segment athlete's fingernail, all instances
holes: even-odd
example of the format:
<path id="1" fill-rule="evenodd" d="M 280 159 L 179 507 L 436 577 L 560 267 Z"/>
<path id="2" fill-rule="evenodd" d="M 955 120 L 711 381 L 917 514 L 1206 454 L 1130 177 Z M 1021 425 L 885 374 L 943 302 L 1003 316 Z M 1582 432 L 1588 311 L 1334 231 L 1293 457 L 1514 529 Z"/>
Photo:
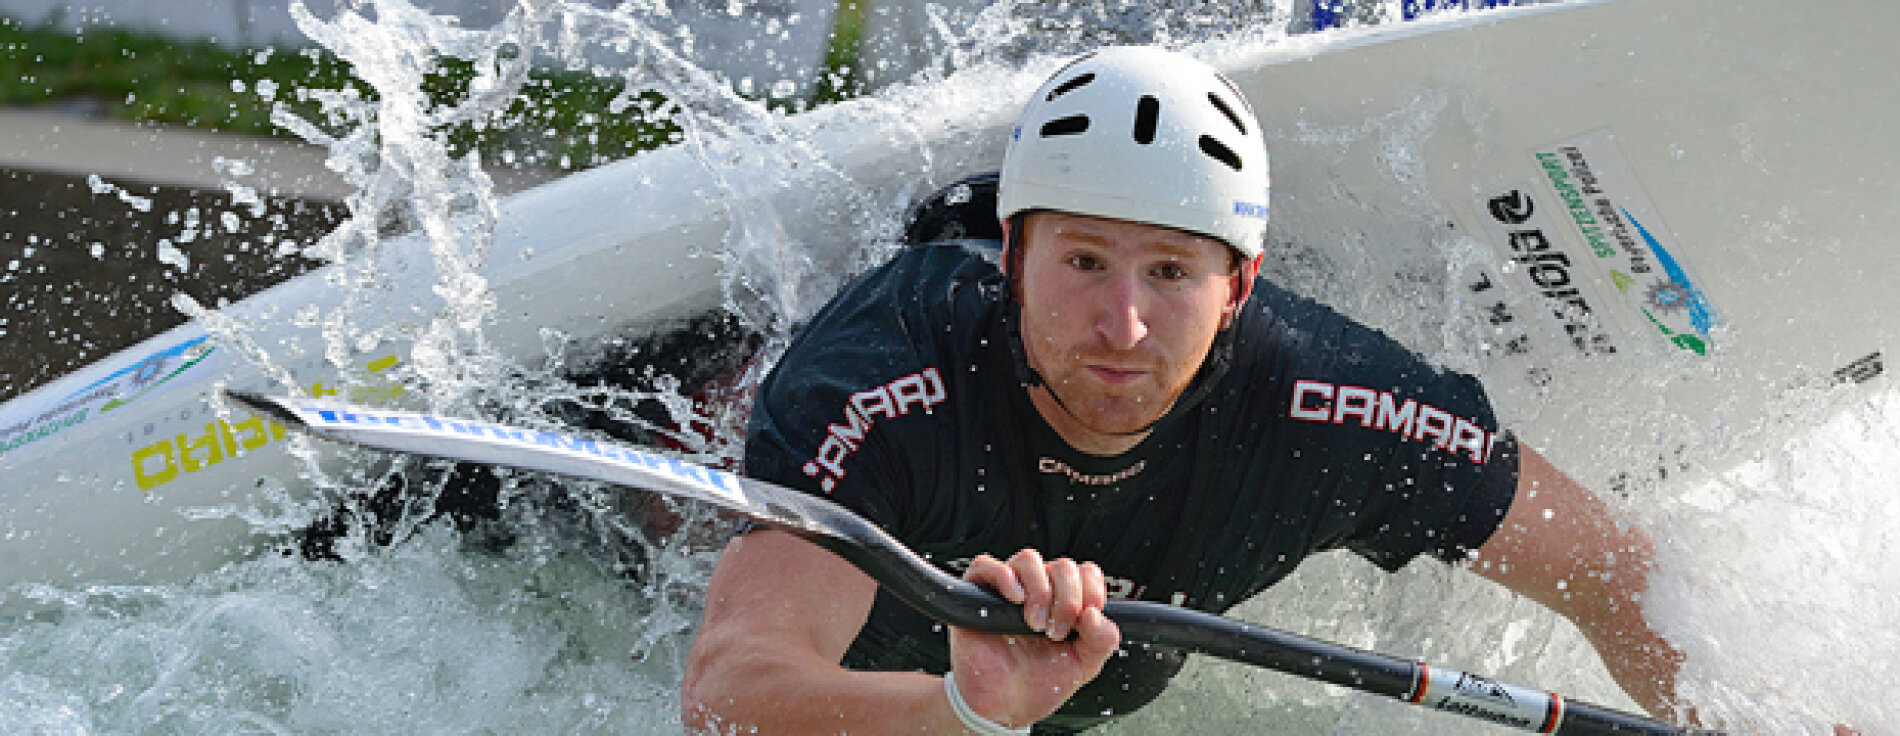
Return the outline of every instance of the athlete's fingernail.
<path id="1" fill-rule="evenodd" d="M 1031 629 L 1037 631 L 1045 631 L 1049 625 L 1049 613 L 1046 606 L 1038 605 L 1031 605 L 1026 610 L 1026 620 Z"/>
<path id="2" fill-rule="evenodd" d="M 1048 637 L 1053 641 L 1062 641 L 1066 639 L 1069 632 L 1067 625 L 1062 624 L 1058 624 L 1050 627 L 1047 633 Z"/>

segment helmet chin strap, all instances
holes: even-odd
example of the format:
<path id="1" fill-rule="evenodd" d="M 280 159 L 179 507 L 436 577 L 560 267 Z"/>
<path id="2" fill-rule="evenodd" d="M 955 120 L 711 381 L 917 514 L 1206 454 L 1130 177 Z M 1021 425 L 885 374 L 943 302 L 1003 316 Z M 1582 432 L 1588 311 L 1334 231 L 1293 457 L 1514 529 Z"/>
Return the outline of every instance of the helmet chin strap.
<path id="1" fill-rule="evenodd" d="M 1087 425 L 1066 403 L 1055 389 L 1030 363 L 1021 329 L 1022 305 L 1015 295 L 1016 279 L 1021 270 L 1021 243 L 1019 239 L 1026 213 L 1020 213 L 1011 218 L 1011 226 L 1006 231 L 1004 296 L 1002 307 L 1006 338 L 1018 382 L 1027 389 L 1042 387 L 1062 411 L 1079 424 Z M 1166 412 L 1139 428 L 1124 432 L 1106 433 L 1115 437 L 1129 437 L 1145 434 L 1164 421 L 1191 411 L 1203 401 L 1230 368 L 1233 350 L 1233 329 L 1230 325 L 1219 330 L 1199 370 L 1186 389 Z"/>

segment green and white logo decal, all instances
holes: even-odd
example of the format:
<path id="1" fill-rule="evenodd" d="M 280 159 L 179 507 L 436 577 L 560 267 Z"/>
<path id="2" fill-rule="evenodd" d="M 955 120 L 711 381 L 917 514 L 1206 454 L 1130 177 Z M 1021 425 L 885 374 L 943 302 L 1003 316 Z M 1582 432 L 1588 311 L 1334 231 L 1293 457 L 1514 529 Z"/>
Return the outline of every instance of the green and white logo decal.
<path id="1" fill-rule="evenodd" d="M 1574 139 L 1537 149 L 1534 154 L 1538 167 L 1565 208 L 1565 217 L 1593 257 L 1586 258 L 1617 291 L 1621 302 L 1628 306 L 1671 346 L 1703 356 L 1712 348 L 1712 330 L 1722 322 L 1688 264 L 1681 245 L 1669 231 L 1609 130 L 1599 130 Z"/>

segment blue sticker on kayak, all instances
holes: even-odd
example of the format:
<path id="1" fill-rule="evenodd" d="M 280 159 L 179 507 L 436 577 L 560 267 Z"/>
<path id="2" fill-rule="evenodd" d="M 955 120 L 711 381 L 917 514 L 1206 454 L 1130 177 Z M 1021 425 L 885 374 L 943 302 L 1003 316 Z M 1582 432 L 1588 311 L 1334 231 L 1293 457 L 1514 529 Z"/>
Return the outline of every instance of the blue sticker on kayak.
<path id="1" fill-rule="evenodd" d="M 1674 238 L 1610 131 L 1599 130 L 1574 139 L 1540 148 L 1534 153 L 1539 169 L 1563 205 L 1566 220 L 1588 249 L 1586 260 L 1618 292 L 1619 300 L 1652 332 L 1673 347 L 1702 356 L 1714 347 L 1715 331 L 1723 322 L 1688 262 L 1681 243 Z"/>

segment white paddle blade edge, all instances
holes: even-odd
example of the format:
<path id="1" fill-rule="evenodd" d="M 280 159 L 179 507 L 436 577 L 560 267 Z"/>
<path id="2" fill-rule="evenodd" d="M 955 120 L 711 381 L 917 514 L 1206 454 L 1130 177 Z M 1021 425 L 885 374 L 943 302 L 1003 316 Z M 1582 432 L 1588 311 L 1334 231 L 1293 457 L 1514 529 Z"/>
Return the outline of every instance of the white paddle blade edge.
<path id="1" fill-rule="evenodd" d="M 401 410 L 371 408 L 315 399 L 266 396 L 249 392 L 227 391 L 225 395 L 237 404 L 273 418 L 291 428 L 324 439 L 373 449 L 517 468 L 633 487 L 713 504 L 718 507 L 768 521 L 774 516 L 747 495 L 738 475 L 608 442 L 557 431 L 529 429 L 479 420 L 443 417 Z"/>

